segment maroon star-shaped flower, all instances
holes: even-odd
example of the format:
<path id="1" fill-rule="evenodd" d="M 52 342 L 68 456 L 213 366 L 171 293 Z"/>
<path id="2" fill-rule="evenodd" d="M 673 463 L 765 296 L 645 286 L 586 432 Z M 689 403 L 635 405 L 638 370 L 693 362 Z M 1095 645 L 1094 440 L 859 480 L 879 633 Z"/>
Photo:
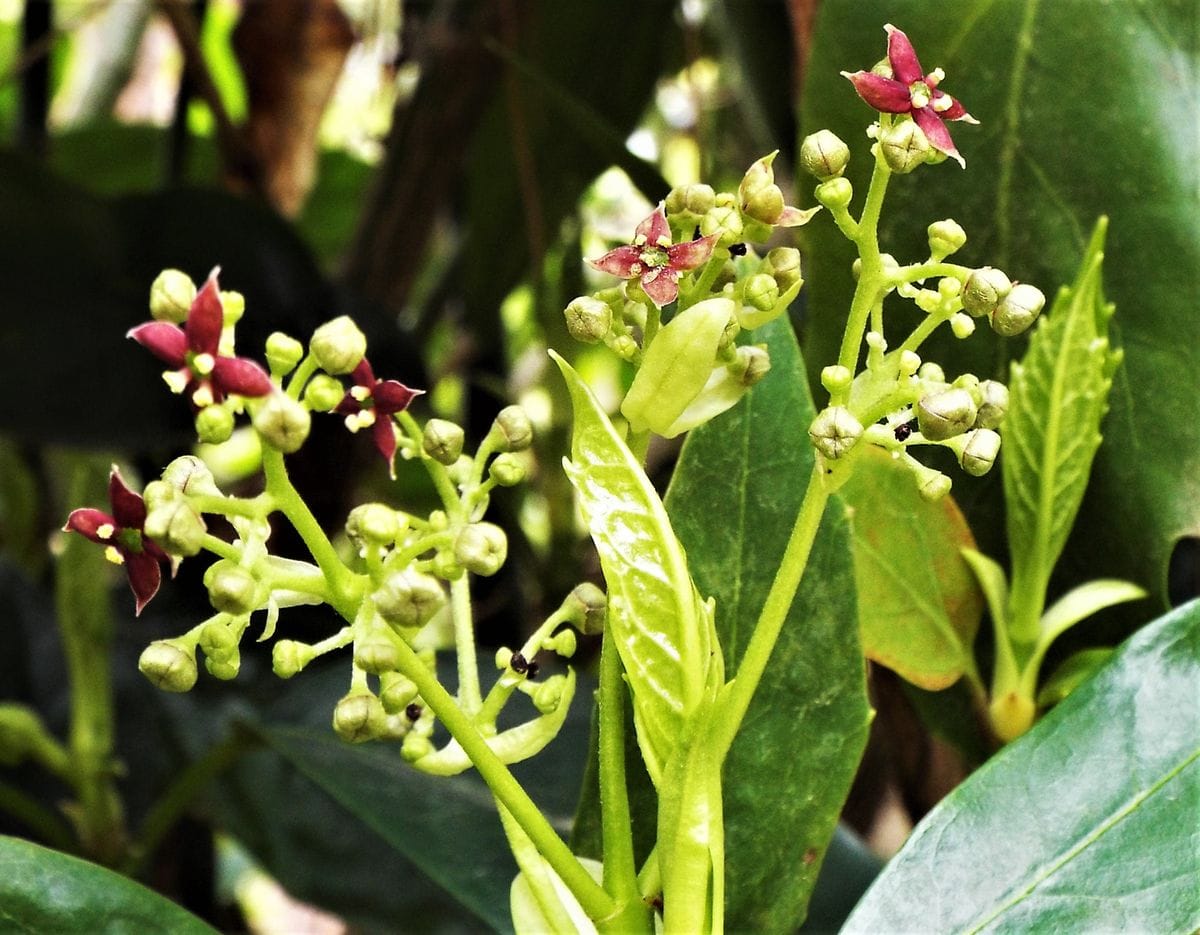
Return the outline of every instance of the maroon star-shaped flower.
<path id="1" fill-rule="evenodd" d="M 637 226 L 633 243 L 615 248 L 598 259 L 589 262 L 595 268 L 624 279 L 637 278 L 649 298 L 660 308 L 675 300 L 678 294 L 678 280 L 680 273 L 696 268 L 710 259 L 718 236 L 712 235 L 673 245 L 667 219 L 661 205 Z"/>
<path id="2" fill-rule="evenodd" d="M 192 303 L 183 329 L 169 322 L 153 321 L 135 327 L 126 334 L 175 369 L 163 375 L 174 392 L 187 392 L 191 403 L 197 410 L 222 401 L 226 395 L 233 394 L 250 397 L 260 397 L 272 392 L 273 385 L 267 373 L 255 362 L 245 358 L 223 355 L 218 351 L 224 320 L 217 281 L 219 269 L 214 269 Z"/>
<path id="3" fill-rule="evenodd" d="M 162 549 L 145 535 L 143 530 L 147 512 L 142 496 L 127 488 L 114 464 L 110 475 L 109 492 L 111 515 L 100 510 L 89 508 L 76 509 L 69 516 L 63 530 L 79 533 L 92 541 L 106 546 L 106 557 L 115 563 L 123 565 L 136 602 L 136 614 L 140 615 L 143 608 L 157 593 L 161 580 L 160 563 L 170 563 L 170 558 Z"/>
<path id="4" fill-rule="evenodd" d="M 888 35 L 888 61 L 894 74 L 892 78 L 866 71 L 841 73 L 851 81 L 860 97 L 879 112 L 910 115 L 934 148 L 955 159 L 965 169 L 965 161 L 954 144 L 944 121 L 962 121 L 973 124 L 979 123 L 968 114 L 961 103 L 937 87 L 945 75 L 939 67 L 926 75 L 906 34 L 888 23 L 884 28 Z"/>
<path id="5" fill-rule="evenodd" d="M 371 427 L 376 447 L 387 463 L 391 476 L 395 478 L 394 457 L 397 445 L 392 415 L 407 408 L 413 399 L 424 391 L 412 389 L 395 380 L 377 380 L 368 361 L 365 356 L 351 374 L 354 384 L 334 410 L 346 416 L 346 425 L 353 433 L 364 427 Z"/>

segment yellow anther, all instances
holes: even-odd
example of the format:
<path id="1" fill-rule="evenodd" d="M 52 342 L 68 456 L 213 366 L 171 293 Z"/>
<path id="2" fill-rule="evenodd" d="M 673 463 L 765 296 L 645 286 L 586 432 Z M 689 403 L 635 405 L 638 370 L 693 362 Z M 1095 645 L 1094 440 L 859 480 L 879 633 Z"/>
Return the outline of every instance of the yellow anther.
<path id="1" fill-rule="evenodd" d="M 215 365 L 215 359 L 212 354 L 202 353 L 195 356 L 192 361 L 192 369 L 199 375 L 206 376 L 211 373 Z"/>
<path id="2" fill-rule="evenodd" d="M 114 564 L 119 565 L 124 564 L 124 557 L 115 547 L 110 545 L 106 548 L 104 553 L 106 559 Z"/>
<path id="3" fill-rule="evenodd" d="M 116 531 L 115 526 L 106 522 L 96 529 L 96 534 L 99 539 L 106 540 L 111 539 L 114 535 Z"/>

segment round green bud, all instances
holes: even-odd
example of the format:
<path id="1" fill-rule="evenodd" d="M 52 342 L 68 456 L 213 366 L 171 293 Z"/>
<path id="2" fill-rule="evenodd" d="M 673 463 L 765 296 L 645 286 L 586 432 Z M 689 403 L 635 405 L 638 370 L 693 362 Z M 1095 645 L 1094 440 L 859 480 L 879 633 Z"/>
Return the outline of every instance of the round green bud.
<path id="1" fill-rule="evenodd" d="M 1018 335 L 1030 328 L 1039 316 L 1045 305 L 1045 297 L 1041 290 L 1029 284 L 1019 283 L 1014 285 L 1009 293 L 1002 300 L 991 313 L 990 322 L 994 331 L 1007 338 Z"/>
<path id="2" fill-rule="evenodd" d="M 186 319 L 197 292 L 196 286 L 188 275 L 176 269 L 165 269 L 157 276 L 151 285 L 149 306 L 152 317 L 156 320 L 182 324 Z"/>
<path id="3" fill-rule="evenodd" d="M 210 656 L 205 657 L 205 667 L 209 674 L 220 680 L 229 681 L 236 677 L 240 669 L 240 658 L 236 651 L 231 657 L 222 658 Z"/>
<path id="4" fill-rule="evenodd" d="M 191 689 L 197 680 L 198 672 L 193 648 L 176 640 L 158 640 L 150 644 L 141 654 L 138 664 L 139 670 L 157 687 L 165 691 L 178 692 L 185 692 Z"/>
<path id="5" fill-rule="evenodd" d="M 639 349 L 637 343 L 633 337 L 629 335 L 618 335 L 611 343 L 610 348 L 617 356 L 625 360 L 632 360 L 636 355 Z"/>
<path id="6" fill-rule="evenodd" d="M 963 388 L 956 387 L 924 396 L 917 404 L 918 426 L 923 436 L 930 441 L 943 441 L 959 435 L 968 430 L 974 424 L 977 414 L 977 408 L 970 392 Z"/>
<path id="7" fill-rule="evenodd" d="M 815 190 L 815 198 L 820 204 L 831 210 L 840 210 L 846 208 L 851 202 L 853 195 L 853 186 L 849 180 L 841 177 L 836 177 L 820 183 Z"/>
<path id="8" fill-rule="evenodd" d="M 848 145 L 835 134 L 827 129 L 823 129 L 805 137 L 801 144 L 800 161 L 803 168 L 821 182 L 825 182 L 842 175 L 849 161 L 850 153 Z"/>
<path id="9" fill-rule="evenodd" d="M 223 326 L 228 327 L 234 325 L 243 317 L 246 305 L 244 295 L 238 291 L 228 290 L 221 290 L 219 294 L 223 315 Z"/>
<path id="10" fill-rule="evenodd" d="M 482 522 L 467 525 L 459 532 L 454 545 L 454 554 L 457 561 L 470 572 L 483 576 L 493 575 L 501 569 L 507 556 L 507 538 L 502 528 L 490 523 Z"/>
<path id="11" fill-rule="evenodd" d="M 417 628 L 429 621 L 445 602 L 445 595 L 441 585 L 435 578 L 410 568 L 406 568 L 387 577 L 379 589 L 372 594 L 377 612 L 389 625 L 402 630 Z"/>
<path id="12" fill-rule="evenodd" d="M 715 205 L 715 193 L 712 187 L 706 184 L 693 184 L 673 188 L 665 200 L 665 209 L 668 215 L 682 215 L 701 216 Z"/>
<path id="13" fill-rule="evenodd" d="M 778 303 L 780 290 L 776 281 L 771 275 L 764 273 L 752 275 L 746 282 L 743 294 L 743 300 L 746 304 L 759 311 L 769 311 Z"/>
<path id="14" fill-rule="evenodd" d="M 920 357 L 915 351 L 905 349 L 901 352 L 898 361 L 898 375 L 901 377 L 909 377 L 917 373 L 921 366 L 922 362 Z"/>
<path id="15" fill-rule="evenodd" d="M 507 647 L 502 647 L 498 648 L 495 654 L 494 661 L 497 670 L 502 671 L 508 669 L 514 654 L 513 650 Z"/>
<path id="16" fill-rule="evenodd" d="M 379 697 L 386 712 L 390 715 L 401 713 L 417 698 L 419 691 L 416 685 L 410 680 L 395 673 L 385 673 L 381 679 L 381 689 Z"/>
<path id="17" fill-rule="evenodd" d="M 233 414 L 222 405 L 211 405 L 202 409 L 197 413 L 194 424 L 198 440 L 202 443 L 209 444 L 220 444 L 226 441 L 231 437 L 235 422 Z"/>
<path id="18" fill-rule="evenodd" d="M 355 666 L 368 673 L 377 675 L 398 670 L 401 663 L 399 650 L 395 643 L 382 634 L 377 634 L 364 639 L 355 641 L 353 656 Z"/>
<path id="19" fill-rule="evenodd" d="M 400 518 L 395 510 L 383 503 L 367 503 L 355 507 L 348 515 L 345 528 L 349 537 L 358 544 L 369 544 L 379 546 L 390 546 L 401 532 Z"/>
<path id="20" fill-rule="evenodd" d="M 543 643 L 543 648 L 553 652 L 565 658 L 571 658 L 577 650 L 577 637 L 575 631 L 569 628 L 564 628 Z"/>
<path id="21" fill-rule="evenodd" d="M 461 426 L 449 421 L 435 418 L 428 421 L 425 426 L 422 437 L 422 448 L 426 454 L 443 465 L 452 465 L 458 460 L 463 451 L 464 439 L 464 431 Z"/>
<path id="22" fill-rule="evenodd" d="M 752 386 L 758 383 L 769 373 L 771 366 L 770 355 L 765 346 L 757 345 L 745 345 L 738 348 L 735 353 L 734 372 L 738 374 L 741 382 L 745 386 Z"/>
<path id="23" fill-rule="evenodd" d="M 700 222 L 701 235 L 706 236 L 716 236 L 718 245 L 728 247 L 743 240 L 743 223 L 741 214 L 736 205 L 722 205 L 718 204 L 705 213 Z"/>
<path id="24" fill-rule="evenodd" d="M 946 382 L 944 370 L 940 365 L 933 361 L 929 361 L 920 365 L 917 375 L 924 382 L 939 384 L 943 384 Z"/>
<path id="25" fill-rule="evenodd" d="M 564 676 L 556 674 L 538 685 L 529 693 L 532 702 L 539 712 L 545 715 L 553 713 L 558 707 L 561 702 L 566 681 Z"/>
<path id="26" fill-rule="evenodd" d="M 347 316 L 341 316 L 322 325 L 316 329 L 310 342 L 310 349 L 316 359 L 319 366 L 328 373 L 335 375 L 347 374 L 354 370 L 364 357 L 366 350 L 366 338 L 351 318 Z"/>
<path id="27" fill-rule="evenodd" d="M 267 444 L 285 454 L 293 453 L 303 445 L 311 428 L 311 414 L 302 404 L 283 393 L 276 392 L 268 396 L 252 417 L 253 426 Z"/>
<path id="28" fill-rule="evenodd" d="M 952 482 L 950 478 L 938 471 L 931 470 L 920 476 L 918 482 L 918 492 L 921 497 L 928 502 L 936 502 L 948 494 L 952 486 Z"/>
<path id="29" fill-rule="evenodd" d="M 966 441 L 959 456 L 959 463 L 967 473 L 973 476 L 982 476 L 990 471 L 998 455 L 1001 444 L 1001 435 L 989 429 L 975 429 L 966 436 Z"/>
<path id="30" fill-rule="evenodd" d="M 757 160 L 749 167 L 739 184 L 738 193 L 738 199 L 744 204 L 756 194 L 774 184 L 774 173 L 772 164 L 778 153 L 777 150 Z"/>
<path id="31" fill-rule="evenodd" d="M 580 296 L 571 301 L 564 311 L 567 328 L 572 338 L 586 344 L 594 344 L 601 340 L 609 333 L 612 323 L 612 310 L 609 304 L 591 296 Z"/>
<path id="32" fill-rule="evenodd" d="M 967 238 L 964 230 L 957 222 L 951 219 L 945 219 L 929 225 L 927 232 L 931 255 L 937 259 L 941 259 L 953 254 L 962 248 L 966 242 Z"/>
<path id="33" fill-rule="evenodd" d="M 303 395 L 304 401 L 313 411 L 322 412 L 331 412 L 339 405 L 345 396 L 346 391 L 342 383 L 334 377 L 324 373 L 317 373 L 306 384 Z"/>
<path id="34" fill-rule="evenodd" d="M 960 312 L 951 316 L 950 321 L 951 330 L 957 339 L 965 339 L 971 335 L 975 329 L 975 323 L 973 318 L 966 314 Z"/>
<path id="35" fill-rule="evenodd" d="M 853 381 L 853 374 L 847 367 L 840 365 L 830 365 L 823 368 L 820 379 L 823 387 L 831 394 L 843 391 L 849 387 Z"/>
<path id="36" fill-rule="evenodd" d="M 206 533 L 206 526 L 200 514 L 184 501 L 172 501 L 149 512 L 143 527 L 144 532 L 170 555 L 189 558 L 199 553 Z"/>
<path id="37" fill-rule="evenodd" d="M 527 473 L 524 463 L 516 455 L 509 453 L 502 453 L 492 460 L 488 468 L 489 477 L 500 487 L 512 487 L 522 482 L 526 477 Z"/>
<path id="38" fill-rule="evenodd" d="M 204 583 L 208 591 L 210 602 L 215 609 L 221 612 L 239 616 L 249 613 L 257 607 L 256 595 L 259 589 L 259 583 L 249 571 L 229 560 L 221 560 L 211 565 L 204 575 Z M 228 632 L 228 628 L 222 625 L 220 628 Z"/>
<path id="39" fill-rule="evenodd" d="M 896 122 L 887 130 L 880 135 L 879 144 L 881 148 L 884 160 L 892 171 L 897 174 L 907 174 L 926 162 L 932 148 L 925 134 L 917 124 L 909 118 Z"/>
<path id="40" fill-rule="evenodd" d="M 187 455 L 173 459 L 161 473 L 162 482 L 168 485 L 174 491 L 187 495 L 198 494 L 216 496 L 221 496 L 221 492 L 215 482 L 212 472 L 204 461 L 197 456 Z"/>
<path id="41" fill-rule="evenodd" d="M 607 598 L 604 592 L 588 581 L 575 587 L 562 604 L 570 621 L 585 635 L 598 635 L 603 632 L 607 613 Z"/>
<path id="42" fill-rule="evenodd" d="M 975 427 L 982 429 L 995 429 L 999 427 L 1006 413 L 1009 403 L 1009 389 L 1001 382 L 990 380 L 984 380 L 979 385 L 980 402 Z"/>
<path id="43" fill-rule="evenodd" d="M 962 283 L 958 278 L 948 276 L 943 278 L 938 281 L 937 290 L 938 296 L 943 300 L 948 300 L 953 298 L 959 296 L 962 290 Z"/>
<path id="44" fill-rule="evenodd" d="M 282 679 L 288 679 L 299 673 L 315 656 L 315 652 L 311 646 L 297 641 L 284 639 L 277 641 L 272 648 L 272 667 L 275 674 Z"/>
<path id="45" fill-rule="evenodd" d="M 749 196 L 742 206 L 742 210 L 745 215 L 764 224 L 773 225 L 780 219 L 786 205 L 784 197 L 780 188 L 774 184 L 768 184 L 760 188 Z"/>
<path id="46" fill-rule="evenodd" d="M 374 739 L 382 735 L 387 729 L 387 715 L 378 697 L 367 691 L 352 691 L 339 700 L 335 707 L 332 720 L 334 730 L 342 739 L 352 743 L 359 743 Z"/>
<path id="47" fill-rule="evenodd" d="M 401 756 L 406 762 L 413 763 L 434 752 L 433 742 L 427 737 L 410 731 L 404 738 L 401 745 Z"/>
<path id="48" fill-rule="evenodd" d="M 737 315 L 733 315 L 726 324 L 721 336 L 718 341 L 717 349 L 718 353 L 722 352 L 734 344 L 738 335 L 741 332 L 742 328 L 737 319 Z"/>
<path id="49" fill-rule="evenodd" d="M 267 339 L 265 347 L 265 355 L 270 371 L 274 376 L 281 377 L 285 376 L 295 368 L 304 356 L 304 348 L 300 341 L 282 332 L 273 332 Z"/>
<path id="50" fill-rule="evenodd" d="M 497 416 L 489 433 L 497 450 L 507 452 L 524 450 L 531 445 L 533 438 L 532 425 L 527 414 L 521 407 L 513 405 L 504 408 Z"/>
<path id="51" fill-rule="evenodd" d="M 972 272 L 964 285 L 961 297 L 964 309 L 967 313 L 976 318 L 990 315 L 1002 299 L 1008 295 L 1012 288 L 1012 283 L 1003 271 L 990 267 L 983 267 Z"/>
<path id="52" fill-rule="evenodd" d="M 831 406 L 821 411 L 810 425 L 808 432 L 811 442 L 826 459 L 835 460 L 846 454 L 861 438 L 864 427 L 847 408 L 840 406 Z"/>
<path id="53" fill-rule="evenodd" d="M 786 292 L 802 279 L 801 268 L 801 258 L 798 250 L 790 247 L 778 247 L 769 251 L 763 263 L 762 271 L 772 276 L 780 290 Z"/>

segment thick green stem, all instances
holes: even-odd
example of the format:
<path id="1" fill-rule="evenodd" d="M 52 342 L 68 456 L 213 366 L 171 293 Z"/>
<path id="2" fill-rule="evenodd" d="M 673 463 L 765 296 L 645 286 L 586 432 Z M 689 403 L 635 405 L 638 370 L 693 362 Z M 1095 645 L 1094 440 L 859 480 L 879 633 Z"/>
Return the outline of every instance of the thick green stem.
<path id="1" fill-rule="evenodd" d="M 472 718 L 481 711 L 482 699 L 476 651 L 468 576 L 464 574 L 451 583 L 451 597 L 457 668 L 459 681 L 458 690 L 459 707 Z"/>

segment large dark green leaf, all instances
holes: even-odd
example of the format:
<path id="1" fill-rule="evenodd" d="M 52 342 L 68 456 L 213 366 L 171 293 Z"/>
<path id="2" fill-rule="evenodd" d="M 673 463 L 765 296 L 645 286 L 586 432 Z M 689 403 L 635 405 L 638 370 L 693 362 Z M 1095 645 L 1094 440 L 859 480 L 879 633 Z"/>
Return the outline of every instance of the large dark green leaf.
<path id="1" fill-rule="evenodd" d="M 844 932 L 1111 931 L 1164 932 L 1195 931 L 1200 924 L 1200 853 L 1197 849 L 1197 816 L 1200 812 L 1200 711 L 1195 690 L 1200 681 L 1200 603 L 1193 602 L 1145 627 L 1120 649 L 1110 664 L 1076 690 L 1029 733 L 1006 748 L 931 812 L 864 898 L 848 922 Z"/>
<path id="2" fill-rule="evenodd" d="M 828 508 L 795 603 L 724 769 L 727 866 L 726 925 L 732 930 L 791 931 L 802 917 L 866 738 L 868 718 L 862 655 L 858 644 L 854 578 L 847 527 L 841 503 L 834 499 Z M 753 336 L 769 342 L 773 370 L 735 409 L 693 432 L 686 443 L 666 501 L 700 593 L 716 597 L 718 629 L 730 674 L 735 675 L 797 514 L 814 456 L 805 431 L 814 414 L 806 386 L 803 362 L 788 322 L 783 318 Z"/>
<path id="3" fill-rule="evenodd" d="M 1111 405 L 1087 498 L 1063 561 L 1072 577 L 1113 576 L 1141 583 L 1164 605 L 1169 554 L 1179 537 L 1200 534 L 1200 420 L 1194 418 L 1200 343 L 1194 339 L 1200 290 L 1200 162 L 1196 160 L 1195 103 L 1200 97 L 1200 32 L 1193 0 L 1117 0 L 1099 7 L 1091 0 L 944 0 L 884 0 L 870 5 L 851 0 L 826 0 L 821 6 L 801 117 L 805 133 L 828 125 L 854 148 L 849 174 L 861 198 L 870 166 L 862 131 L 873 116 L 838 71 L 870 67 L 885 54 L 884 22 L 906 30 L 927 70 L 939 65 L 946 70 L 945 89 L 961 98 L 982 126 L 953 125 L 954 136 L 968 163 L 965 174 L 952 162 L 893 179 L 884 211 L 881 246 L 905 262 L 925 256 L 925 225 L 952 215 L 971 238 L 958 258 L 967 265 L 997 265 L 1014 277 L 1040 285 L 1048 295 L 1073 277 L 1095 218 L 1103 212 L 1111 219 L 1105 262 L 1105 292 L 1121 311 L 1111 333 L 1127 354 L 1112 388 Z M 812 223 L 810 358 L 814 366 L 832 359 L 852 286 L 846 245 L 828 220 Z M 1022 344 L 993 338 L 989 331 L 962 343 L 949 338 L 926 345 L 951 375 L 963 370 L 1007 380 L 1007 363 L 1021 356 Z M 974 484 L 987 500 L 980 508 L 964 502 L 984 553 L 1003 554 L 997 490 Z M 915 314 L 893 298 L 896 322 L 915 323 Z"/>
<path id="4" fill-rule="evenodd" d="M 110 935 L 157 933 L 176 935 L 202 935 L 215 931 L 202 921 L 159 895 L 135 882 L 102 867 L 19 839 L 0 836 L 0 930 L 16 933 L 104 933 Z"/>

